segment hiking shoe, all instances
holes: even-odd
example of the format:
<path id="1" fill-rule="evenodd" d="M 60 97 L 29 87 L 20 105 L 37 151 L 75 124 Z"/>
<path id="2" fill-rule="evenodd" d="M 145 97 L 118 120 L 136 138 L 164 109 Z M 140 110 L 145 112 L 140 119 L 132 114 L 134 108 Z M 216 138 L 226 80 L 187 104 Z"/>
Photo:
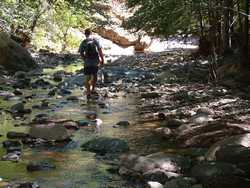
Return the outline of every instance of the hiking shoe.
<path id="1" fill-rule="evenodd" d="M 87 100 L 90 100 L 91 99 L 91 95 L 89 93 L 87 96 Z"/>
<path id="2" fill-rule="evenodd" d="M 95 90 L 90 92 L 92 93 L 91 94 L 95 95 L 99 95 Z"/>

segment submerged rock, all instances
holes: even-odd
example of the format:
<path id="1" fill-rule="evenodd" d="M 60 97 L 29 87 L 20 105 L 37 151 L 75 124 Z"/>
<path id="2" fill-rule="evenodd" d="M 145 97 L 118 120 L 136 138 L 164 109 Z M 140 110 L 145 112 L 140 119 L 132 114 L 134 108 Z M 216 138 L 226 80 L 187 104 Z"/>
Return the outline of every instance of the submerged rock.
<path id="1" fill-rule="evenodd" d="M 212 146 L 210 148 L 206 154 L 206 159 L 212 161 L 216 160 L 216 153 L 219 152 L 220 152 L 220 150 L 226 147 L 234 147 L 238 146 L 241 147 L 245 147 L 247 150 L 250 146 L 250 134 L 240 134 L 242 135 L 233 136 L 223 140 L 216 143 Z M 233 152 L 232 155 L 234 155 Z M 221 154 L 222 156 L 222 153 Z"/>
<path id="2" fill-rule="evenodd" d="M 7 161 L 18 162 L 20 159 L 20 155 L 19 155 L 15 153 L 8 153 L 8 154 L 3 156 L 2 159 L 3 161 Z"/>
<path id="3" fill-rule="evenodd" d="M 71 135 L 67 132 L 67 129 L 63 126 L 57 125 L 54 123 L 51 123 L 47 124 L 42 124 L 32 125 L 29 132 L 29 135 L 34 138 L 39 138 L 44 139 L 50 141 L 62 141 L 67 140 L 69 139 Z"/>
<path id="4" fill-rule="evenodd" d="M 167 188 L 191 188 L 193 184 L 194 185 L 196 182 L 197 181 L 193 178 L 185 177 L 179 177 L 177 178 L 167 182 L 164 187 Z"/>
<path id="5" fill-rule="evenodd" d="M 132 154 L 127 155 L 123 155 L 121 158 L 121 166 L 119 172 L 122 175 L 126 177 L 131 177 L 135 178 L 142 177 L 147 181 L 159 181 L 160 183 L 164 183 L 169 179 L 175 177 L 181 176 L 180 173 L 189 169 L 191 164 L 191 160 L 189 158 L 183 157 L 179 155 L 174 155 L 163 153 L 155 153 L 150 155 L 144 156 L 140 156 Z"/>
<path id="6" fill-rule="evenodd" d="M 222 177 L 226 179 L 235 176 L 239 176 L 239 177 L 244 175 L 244 171 L 241 170 L 237 168 L 233 165 L 228 163 L 216 162 L 204 162 L 204 163 L 196 165 L 191 169 L 191 173 L 193 177 L 198 178 L 196 179 L 203 183 L 206 183 L 207 181 L 214 180 L 217 178 L 222 178 Z"/>
<path id="7" fill-rule="evenodd" d="M 115 124 L 118 125 L 120 127 L 128 127 L 130 125 L 129 121 L 120 121 Z"/>
<path id="8" fill-rule="evenodd" d="M 30 172 L 39 171 L 45 171 L 55 169 L 56 167 L 55 165 L 47 161 L 41 161 L 39 162 L 31 162 L 27 165 L 26 169 L 28 169 L 26 170 Z"/>
<path id="9" fill-rule="evenodd" d="M 11 131 L 13 132 L 8 132 L 7 134 L 7 138 L 12 139 L 22 139 L 28 137 L 29 135 L 25 133 L 19 132 L 15 132 Z"/>
<path id="10" fill-rule="evenodd" d="M 83 149 L 83 150 L 87 151 L 94 152 L 100 155 L 111 154 L 126 152 L 129 150 L 129 147 L 127 143 L 123 140 L 116 138 L 100 137 L 89 141 L 81 146 Z"/>

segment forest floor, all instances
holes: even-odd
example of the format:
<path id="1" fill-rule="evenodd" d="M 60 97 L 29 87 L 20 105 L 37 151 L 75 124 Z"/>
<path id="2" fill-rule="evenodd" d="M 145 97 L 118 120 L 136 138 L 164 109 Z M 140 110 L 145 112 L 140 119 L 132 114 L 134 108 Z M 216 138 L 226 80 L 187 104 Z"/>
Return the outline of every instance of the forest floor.
<path id="1" fill-rule="evenodd" d="M 47 54 L 39 56 L 40 69 L 27 73 L 18 72 L 14 77 L 6 75 L 1 77 L 0 104 L 1 114 L 0 139 L 4 146 L 0 149 L 0 169 L 6 169 L 0 172 L 0 187 L 9 184 L 13 187 L 21 185 L 25 186 L 23 182 L 35 182 L 42 187 L 52 188 L 59 187 L 132 187 L 153 187 L 157 185 L 168 188 L 174 185 L 182 188 L 195 186 L 228 187 L 224 180 L 234 177 L 231 187 L 241 184 L 243 188 L 249 186 L 250 170 L 242 167 L 248 163 L 250 139 L 248 134 L 250 130 L 249 121 L 249 88 L 239 86 L 229 87 L 231 80 L 225 80 L 220 84 L 209 83 L 208 61 L 201 59 L 193 59 L 189 51 L 175 50 L 168 52 L 141 54 L 130 56 L 124 56 L 109 64 L 105 65 L 104 69 L 100 70 L 98 86 L 99 99 L 87 101 L 84 92 L 83 83 L 82 62 L 76 56 Z M 95 149 L 96 157 L 91 152 L 81 151 L 81 145 L 87 142 L 100 137 L 117 138 L 126 142 L 131 150 L 120 159 L 105 146 L 110 141 L 104 141 Z M 46 127 L 57 125 L 63 125 L 71 135 L 70 139 L 64 134 L 55 133 L 54 137 L 61 136 L 70 140 L 61 144 L 56 143 L 50 144 L 57 138 L 44 139 L 44 135 L 32 135 L 29 130 L 33 125 L 42 125 Z M 103 121 L 101 127 L 84 125 L 91 123 L 93 113 L 97 115 L 97 119 Z M 35 170 L 30 170 L 31 162 L 37 162 Z M 115 151 L 124 147 L 118 140 L 119 149 L 111 147 Z M 5 140 L 18 141 L 17 143 L 6 144 Z M 228 137 L 240 135 L 240 142 L 237 136 L 233 139 L 228 141 Z M 223 145 L 215 151 L 213 144 Z M 228 147 L 222 148 L 233 143 L 234 148 Z M 217 150 L 221 151 L 219 157 L 215 154 Z M 97 154 L 101 151 L 102 155 L 105 149 L 105 156 Z M 238 155 L 232 156 L 234 149 Z M 15 132 L 26 133 L 21 136 Z M 227 157 L 231 153 L 231 161 Z M 215 161 L 211 166 L 210 160 Z M 217 159 L 225 163 L 220 164 Z M 210 174 L 211 169 L 216 169 Z"/>

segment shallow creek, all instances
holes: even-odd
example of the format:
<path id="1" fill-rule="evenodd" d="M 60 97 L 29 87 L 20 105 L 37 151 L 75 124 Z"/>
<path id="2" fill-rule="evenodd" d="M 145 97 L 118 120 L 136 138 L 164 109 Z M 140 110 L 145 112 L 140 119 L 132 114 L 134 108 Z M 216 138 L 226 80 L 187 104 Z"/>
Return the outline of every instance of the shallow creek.
<path id="1" fill-rule="evenodd" d="M 123 180 L 117 175 L 110 174 L 107 170 L 111 166 L 106 163 L 96 158 L 94 153 L 86 152 L 81 150 L 81 144 L 99 135 L 104 136 L 121 138 L 128 141 L 132 152 L 136 153 L 140 153 L 139 147 L 148 151 L 149 143 L 156 145 L 152 141 L 150 136 L 140 143 L 138 142 L 138 138 L 145 138 L 145 130 L 140 128 L 142 126 L 135 125 L 136 113 L 136 97 L 133 95 L 124 96 L 124 93 L 118 93 L 118 97 L 106 99 L 102 101 L 106 104 L 107 108 L 100 108 L 97 103 L 87 103 L 82 91 L 80 88 L 72 89 L 72 95 L 77 96 L 81 99 L 77 102 L 67 101 L 65 97 L 59 99 L 55 97 L 47 98 L 48 90 L 43 89 L 23 90 L 24 96 L 35 94 L 35 97 L 26 101 L 25 107 L 30 108 L 35 104 L 39 103 L 44 99 L 48 99 L 49 103 L 49 108 L 44 110 L 32 109 L 32 113 L 24 116 L 24 119 L 13 119 L 9 113 L 2 111 L 0 118 L 0 132 L 3 136 L 0 139 L 0 143 L 7 139 L 6 135 L 8 131 L 27 132 L 30 126 L 19 125 L 22 123 L 28 123 L 38 114 L 45 113 L 54 118 L 70 119 L 75 121 L 80 120 L 85 120 L 86 113 L 90 111 L 95 111 L 103 122 L 100 133 L 98 134 L 91 130 L 82 128 L 74 133 L 71 142 L 61 147 L 37 148 L 29 148 L 23 145 L 21 160 L 17 162 L 0 161 L 0 176 L 4 181 L 13 182 L 23 182 L 28 181 L 37 182 L 40 187 L 53 188 L 70 188 L 77 187 L 75 188 L 88 187 L 92 188 L 99 187 L 108 187 L 108 185 L 113 185 L 118 188 Z M 48 171 L 30 172 L 26 171 L 26 165 L 31 161 L 42 161 L 49 161 L 56 165 L 56 169 Z M 24 98 L 15 97 L 8 101 L 0 100 L 0 108 L 5 109 L 9 109 L 11 105 L 20 102 Z M 128 120 L 132 125 L 128 128 L 113 128 L 113 125 L 122 120 Z M 0 146 L 0 158 L 7 152 Z M 50 74 L 55 71 L 47 69 L 45 74 Z M 72 71 L 72 66 L 66 70 Z M 75 66 L 73 71 L 78 70 Z M 60 66 L 57 70 L 63 69 Z"/>

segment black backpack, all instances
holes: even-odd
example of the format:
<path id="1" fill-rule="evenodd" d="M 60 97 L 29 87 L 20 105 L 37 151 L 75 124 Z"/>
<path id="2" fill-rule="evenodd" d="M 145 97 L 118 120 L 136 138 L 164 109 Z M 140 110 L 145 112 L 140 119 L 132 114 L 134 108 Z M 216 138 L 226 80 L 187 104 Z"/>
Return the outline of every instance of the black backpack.
<path id="1" fill-rule="evenodd" d="M 85 57 L 88 58 L 94 58 L 98 57 L 99 54 L 97 48 L 96 41 L 93 39 L 89 39 L 91 40 L 86 40 L 86 47 L 84 51 L 85 51 Z"/>

